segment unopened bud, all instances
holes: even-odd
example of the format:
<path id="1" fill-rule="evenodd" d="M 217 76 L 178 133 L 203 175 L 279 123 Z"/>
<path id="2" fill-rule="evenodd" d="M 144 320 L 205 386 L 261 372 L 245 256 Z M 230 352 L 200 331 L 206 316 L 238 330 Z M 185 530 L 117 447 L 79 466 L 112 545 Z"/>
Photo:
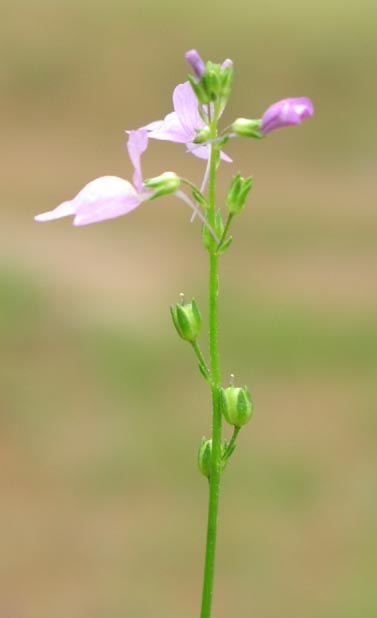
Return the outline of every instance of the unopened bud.
<path id="1" fill-rule="evenodd" d="M 159 176 L 148 179 L 143 182 L 144 186 L 149 189 L 153 189 L 154 191 L 150 199 L 154 199 L 161 196 L 170 194 L 176 192 L 179 188 L 181 182 L 179 177 L 173 172 L 165 172 Z"/>
<path id="2" fill-rule="evenodd" d="M 260 139 L 264 137 L 260 130 L 261 124 L 261 119 L 255 120 L 248 119 L 242 118 L 237 118 L 231 126 L 232 129 L 237 136 L 255 138 Z"/>
<path id="3" fill-rule="evenodd" d="M 231 59 L 227 58 L 221 65 L 222 70 L 229 69 L 229 68 L 233 68 L 233 61 Z"/>
<path id="4" fill-rule="evenodd" d="M 199 447 L 198 456 L 198 466 L 201 473 L 208 478 L 210 477 L 212 464 L 212 439 L 207 440 L 204 436 Z M 221 445 L 219 466 L 222 473 L 226 467 L 227 461 L 226 454 L 228 447 L 228 443 L 224 441 Z"/>
<path id="5" fill-rule="evenodd" d="M 193 143 L 196 144 L 201 144 L 207 142 L 211 137 L 211 132 L 210 128 L 207 126 L 202 129 L 198 131 L 197 132 L 195 138 L 193 139 Z"/>
<path id="6" fill-rule="evenodd" d="M 240 427 L 246 424 L 252 416 L 253 412 L 253 406 L 248 388 L 246 386 L 243 388 L 231 386 L 221 390 L 221 407 L 224 417 L 228 423 L 237 427 Z"/>
<path id="7" fill-rule="evenodd" d="M 230 94 L 233 76 L 233 65 L 232 61 L 228 59 L 221 65 L 208 61 L 205 65 L 203 71 L 203 65 L 201 59 L 194 50 L 190 50 L 188 59 L 195 73 L 196 77 L 189 75 L 189 81 L 201 105 L 207 105 L 211 103 L 218 103 L 221 110 L 224 109 Z"/>
<path id="8" fill-rule="evenodd" d="M 197 78 L 200 80 L 205 71 L 205 64 L 203 60 L 199 54 L 195 49 L 193 49 L 186 52 L 185 57 L 188 62 L 192 68 Z"/>
<path id="9" fill-rule="evenodd" d="M 211 468 L 212 452 L 212 440 L 207 440 L 203 437 L 199 448 L 198 455 L 198 466 L 201 473 L 208 478 L 210 477 Z"/>
<path id="10" fill-rule="evenodd" d="M 226 205 L 230 213 L 233 215 L 239 214 L 243 209 L 245 205 L 247 197 L 252 187 L 253 181 L 252 177 L 244 178 L 239 173 L 233 177 L 229 191 L 227 195 L 226 201 Z"/>
<path id="11" fill-rule="evenodd" d="M 195 300 L 193 299 L 191 303 L 184 304 L 184 302 L 179 303 L 170 307 L 173 322 L 178 333 L 181 338 L 187 341 L 192 342 L 196 341 L 201 331 L 201 316 Z"/>

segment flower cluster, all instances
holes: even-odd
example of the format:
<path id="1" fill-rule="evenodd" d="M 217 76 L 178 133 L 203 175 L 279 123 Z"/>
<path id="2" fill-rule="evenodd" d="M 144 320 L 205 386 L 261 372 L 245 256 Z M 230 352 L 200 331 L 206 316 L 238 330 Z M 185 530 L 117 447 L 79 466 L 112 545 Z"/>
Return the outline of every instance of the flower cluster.
<path id="1" fill-rule="evenodd" d="M 35 216 L 36 221 L 45 222 L 71 215 L 74 217 L 73 224 L 79 226 L 114 218 L 129 213 L 146 201 L 163 195 L 174 194 L 191 207 L 218 242 L 218 238 L 206 219 L 204 191 L 208 174 L 208 168 L 201 189 L 193 192 L 193 199 L 181 190 L 181 179 L 173 172 L 165 172 L 156 178 L 143 181 L 141 171 L 141 156 L 147 148 L 149 139 L 165 140 L 185 145 L 186 151 L 201 159 L 209 160 L 213 138 L 209 129 L 214 113 L 220 118 L 229 97 L 233 74 L 233 62 L 227 58 L 221 65 L 208 62 L 206 65 L 196 50 L 191 50 L 186 53 L 186 58 L 194 72 L 194 76 L 189 76 L 189 80 L 177 86 L 173 93 L 173 110 L 164 119 L 152 122 L 137 130 L 128 131 L 128 153 L 134 169 L 133 183 L 116 176 L 102 176 L 90 182 L 72 199 L 64 202 L 52 210 Z M 298 124 L 305 118 L 313 114 L 313 106 L 309 98 L 287 98 L 271 105 L 258 120 L 239 118 L 216 139 L 219 143 L 219 159 L 231 163 L 231 158 L 222 151 L 222 146 L 230 137 L 243 136 L 261 138 L 278 128 Z"/>

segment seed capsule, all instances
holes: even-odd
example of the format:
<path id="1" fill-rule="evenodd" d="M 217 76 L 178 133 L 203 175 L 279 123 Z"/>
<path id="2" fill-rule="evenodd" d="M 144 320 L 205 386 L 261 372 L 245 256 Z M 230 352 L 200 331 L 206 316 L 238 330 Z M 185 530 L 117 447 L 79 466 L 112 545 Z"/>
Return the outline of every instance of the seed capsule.
<path id="1" fill-rule="evenodd" d="M 253 405 L 249 391 L 247 387 L 235 387 L 233 385 L 221 390 L 221 407 L 224 417 L 228 423 L 237 427 L 240 427 L 246 424 L 251 418 L 253 414 Z"/>
<path id="2" fill-rule="evenodd" d="M 183 302 L 170 307 L 173 322 L 178 333 L 181 338 L 192 343 L 198 338 L 201 330 L 201 316 L 196 302 L 193 298 L 191 303 L 184 304 Z"/>

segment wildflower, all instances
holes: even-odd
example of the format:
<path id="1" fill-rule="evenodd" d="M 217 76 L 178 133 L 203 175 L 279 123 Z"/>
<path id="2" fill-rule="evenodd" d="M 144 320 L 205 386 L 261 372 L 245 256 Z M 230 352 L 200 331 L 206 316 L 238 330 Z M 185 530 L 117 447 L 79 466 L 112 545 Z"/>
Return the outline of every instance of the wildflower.
<path id="1" fill-rule="evenodd" d="M 102 176 L 88 183 L 73 199 L 64 202 L 51 211 L 37 215 L 34 220 L 43 222 L 58 219 L 70 215 L 74 216 L 73 225 L 79 226 L 114 218 L 128 213 L 138 207 L 142 202 L 151 198 L 154 194 L 143 187 L 140 159 L 142 153 L 146 150 L 148 143 L 148 136 L 147 131 L 142 129 L 137 131 L 130 131 L 127 147 L 130 158 L 134 167 L 133 184 L 117 176 Z"/>
<path id="2" fill-rule="evenodd" d="M 303 119 L 307 117 L 312 116 L 314 112 L 314 108 L 311 100 L 305 97 L 299 98 L 288 98 L 277 102 L 270 106 L 263 114 L 260 128 L 261 134 L 267 134 L 276 129 L 287 126 L 300 124 Z"/>
<path id="3" fill-rule="evenodd" d="M 197 145 L 194 141 L 198 133 L 207 126 L 199 112 L 197 97 L 188 81 L 178 85 L 175 89 L 173 95 L 173 101 L 174 111 L 170 113 L 162 120 L 150 123 L 144 127 L 148 132 L 148 136 L 153 139 L 185 144 L 189 152 L 202 159 L 209 159 L 210 155 L 210 144 Z M 221 158 L 226 161 L 231 162 L 231 160 L 225 153 L 221 152 Z"/>
<path id="4" fill-rule="evenodd" d="M 140 158 L 147 148 L 148 142 L 148 132 L 144 129 L 127 131 L 129 137 L 127 147 L 130 158 L 134 168 L 133 184 L 117 176 L 102 176 L 88 183 L 73 199 L 64 202 L 51 211 L 39 214 L 34 219 L 39 222 L 44 222 L 62 218 L 70 215 L 74 216 L 73 226 L 80 226 L 111 219 L 129 213 L 145 201 L 173 193 L 190 207 L 199 217 L 218 243 L 218 238 L 199 208 L 180 188 L 180 178 L 173 172 L 166 172 L 158 177 L 149 179 L 143 182 L 142 178 Z"/>

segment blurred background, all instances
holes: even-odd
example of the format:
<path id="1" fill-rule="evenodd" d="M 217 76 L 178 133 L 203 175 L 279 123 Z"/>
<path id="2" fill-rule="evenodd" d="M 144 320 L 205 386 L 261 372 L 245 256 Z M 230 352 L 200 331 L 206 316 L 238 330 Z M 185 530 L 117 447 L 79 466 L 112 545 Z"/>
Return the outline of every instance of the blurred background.
<path id="1" fill-rule="evenodd" d="M 374 0 L 301 2 L 269 0 L 177 3 L 170 0 L 47 1 L 1 0 L 1 132 L 0 325 L 1 347 L 0 390 L 0 618 L 191 618 L 199 616 L 208 488 L 196 469 L 196 454 L 201 435 L 210 433 L 210 398 L 188 346 L 176 337 L 167 308 L 182 292 L 196 297 L 206 318 L 207 255 L 201 246 L 199 223 L 189 224 L 190 211 L 173 197 L 147 203 L 127 217 L 74 230 L 69 219 L 45 225 L 33 223 L 33 216 L 75 195 L 86 182 L 106 173 L 131 178 L 124 131 L 161 118 L 172 109 L 171 93 L 189 72 L 183 52 L 194 47 L 212 61 L 235 60 L 235 83 L 223 126 L 238 116 L 258 117 L 274 101 L 291 96 L 310 96 L 317 114 L 300 127 L 273 133 L 264 141 L 233 140 L 226 148 L 236 163 L 223 166 L 218 194 L 223 197 L 233 173 L 254 174 L 255 188 L 243 217 L 233 223 L 234 246 L 223 256 L 221 278 L 221 348 L 224 383 L 231 371 L 253 391 L 255 418 L 240 435 L 238 448 L 223 478 L 213 618 L 237 617 L 374 618 L 377 614 L 377 391 L 376 111 L 377 6 Z M 200 183 L 204 165 L 175 144 L 152 142 L 142 162 L 145 178 L 172 169 Z"/>

